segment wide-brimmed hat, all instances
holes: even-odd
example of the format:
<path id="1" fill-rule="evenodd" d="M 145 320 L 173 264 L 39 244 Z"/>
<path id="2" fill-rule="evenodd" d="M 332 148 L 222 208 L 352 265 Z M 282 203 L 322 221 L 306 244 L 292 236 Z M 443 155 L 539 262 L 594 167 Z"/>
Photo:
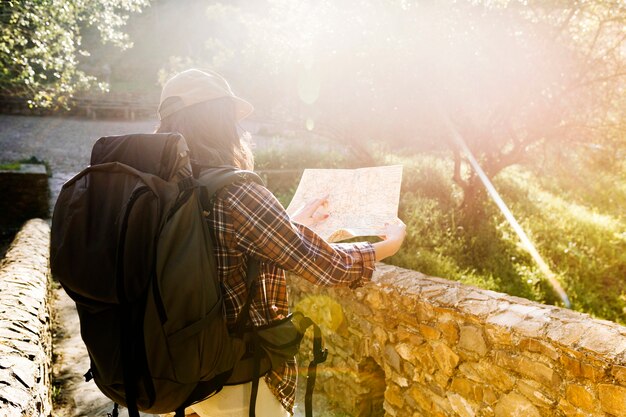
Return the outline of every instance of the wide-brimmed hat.
<path id="1" fill-rule="evenodd" d="M 179 73 L 168 80 L 165 84 L 162 91 L 158 111 L 159 118 L 162 119 L 182 109 L 195 104 L 220 98 L 227 97 L 231 98 L 235 104 L 236 114 L 237 119 L 240 120 L 248 116 L 253 110 L 253 106 L 248 102 L 236 96 L 231 89 L 227 81 L 220 75 L 214 71 L 193 69 L 190 69 Z"/>

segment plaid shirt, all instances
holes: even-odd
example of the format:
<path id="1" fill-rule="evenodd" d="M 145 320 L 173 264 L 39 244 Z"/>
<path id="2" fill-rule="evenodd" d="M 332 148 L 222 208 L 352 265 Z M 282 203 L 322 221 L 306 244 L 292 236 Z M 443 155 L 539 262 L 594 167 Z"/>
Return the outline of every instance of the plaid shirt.
<path id="1" fill-rule="evenodd" d="M 207 218 L 216 247 L 218 273 L 225 298 L 225 312 L 229 325 L 233 326 L 247 298 L 245 279 L 248 258 L 252 257 L 261 261 L 258 285 L 259 290 L 253 299 L 250 309 L 250 317 L 255 325 L 263 325 L 288 315 L 289 311 L 285 275 L 285 271 L 290 271 L 318 285 L 330 286 L 343 285 L 355 287 L 371 279 L 374 268 L 375 257 L 373 247 L 370 243 L 330 244 L 306 227 L 292 222 L 281 204 L 269 190 L 254 182 L 232 184 L 219 192 L 214 202 L 213 209 Z M 285 408 L 292 412 L 295 399 L 297 370 L 295 358 L 286 363 L 283 368 L 270 371 L 266 377 L 267 383 Z"/>

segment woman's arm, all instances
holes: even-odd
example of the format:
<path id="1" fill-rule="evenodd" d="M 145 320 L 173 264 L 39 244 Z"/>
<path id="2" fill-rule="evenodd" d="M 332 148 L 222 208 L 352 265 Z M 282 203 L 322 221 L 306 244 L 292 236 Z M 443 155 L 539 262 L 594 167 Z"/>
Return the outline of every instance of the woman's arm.
<path id="1" fill-rule="evenodd" d="M 380 261 L 395 254 L 400 249 L 406 234 L 406 226 L 402 221 L 398 221 L 398 223 L 385 225 L 384 234 L 380 237 L 384 240 L 373 244 L 376 261 Z M 329 202 L 325 196 L 324 198 L 316 199 L 310 202 L 298 210 L 291 216 L 291 220 L 298 224 L 309 227 L 315 224 L 325 221 L 328 217 L 324 210 Z"/>
<path id="2" fill-rule="evenodd" d="M 375 247 L 368 242 L 330 244 L 306 227 L 294 224 L 280 204 L 269 190 L 256 184 L 245 184 L 239 187 L 233 187 L 223 202 L 232 215 L 232 225 L 235 238 L 233 244 L 239 250 L 262 260 L 275 264 L 285 270 L 291 271 L 318 285 L 357 285 L 370 279 L 374 270 L 375 254 Z"/>
<path id="3" fill-rule="evenodd" d="M 375 250 L 376 261 L 380 261 L 395 254 L 400 248 L 404 240 L 406 233 L 406 225 L 400 221 L 399 223 L 395 224 L 386 225 L 383 236 L 380 236 L 384 239 L 380 242 L 372 243 Z"/>

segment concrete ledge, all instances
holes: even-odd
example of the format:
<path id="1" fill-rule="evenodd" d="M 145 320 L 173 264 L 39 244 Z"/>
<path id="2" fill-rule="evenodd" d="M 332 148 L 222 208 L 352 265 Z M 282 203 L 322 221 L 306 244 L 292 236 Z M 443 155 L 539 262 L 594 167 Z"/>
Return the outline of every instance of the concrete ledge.
<path id="1" fill-rule="evenodd" d="M 426 276 L 418 272 L 380 264 L 372 282 L 358 289 L 316 287 L 300 278 L 290 277 L 290 297 L 295 309 L 307 313 L 323 327 L 329 353 L 328 362 L 318 367 L 317 390 L 352 416 L 520 416 L 626 416 L 626 327 L 579 313 L 461 284 L 457 282 Z M 310 352 L 310 345 L 304 341 L 301 353 Z"/>
<path id="2" fill-rule="evenodd" d="M 17 231 L 25 221 L 35 218 L 49 218 L 49 193 L 48 176 L 44 165 L 22 163 L 19 170 L 13 171 L 0 170 L 0 212 L 0 231 Z"/>
<path id="3" fill-rule="evenodd" d="M 49 269 L 48 264 L 50 227 L 44 220 L 35 219 L 27 222 L 18 233 L 0 265 L 0 416 L 10 416 L 47 417 L 51 415 L 52 409 L 50 381 L 52 344 L 49 299 Z"/>

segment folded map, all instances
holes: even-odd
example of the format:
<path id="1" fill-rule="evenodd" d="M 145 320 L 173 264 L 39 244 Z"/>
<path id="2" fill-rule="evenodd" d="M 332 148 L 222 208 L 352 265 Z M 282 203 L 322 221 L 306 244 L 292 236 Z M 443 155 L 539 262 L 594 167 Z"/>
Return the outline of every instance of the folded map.
<path id="1" fill-rule="evenodd" d="M 316 199 L 326 197 L 328 201 L 327 205 L 318 210 L 325 210 L 329 217 L 325 220 L 314 224 L 309 227 L 329 242 L 335 242 L 358 236 L 380 236 L 384 227 L 385 223 L 393 223 L 399 220 L 397 216 L 402 176 L 402 166 L 398 165 L 353 169 L 305 169 L 295 194 L 287 209 L 287 213 L 292 215 L 305 205 Z"/>

